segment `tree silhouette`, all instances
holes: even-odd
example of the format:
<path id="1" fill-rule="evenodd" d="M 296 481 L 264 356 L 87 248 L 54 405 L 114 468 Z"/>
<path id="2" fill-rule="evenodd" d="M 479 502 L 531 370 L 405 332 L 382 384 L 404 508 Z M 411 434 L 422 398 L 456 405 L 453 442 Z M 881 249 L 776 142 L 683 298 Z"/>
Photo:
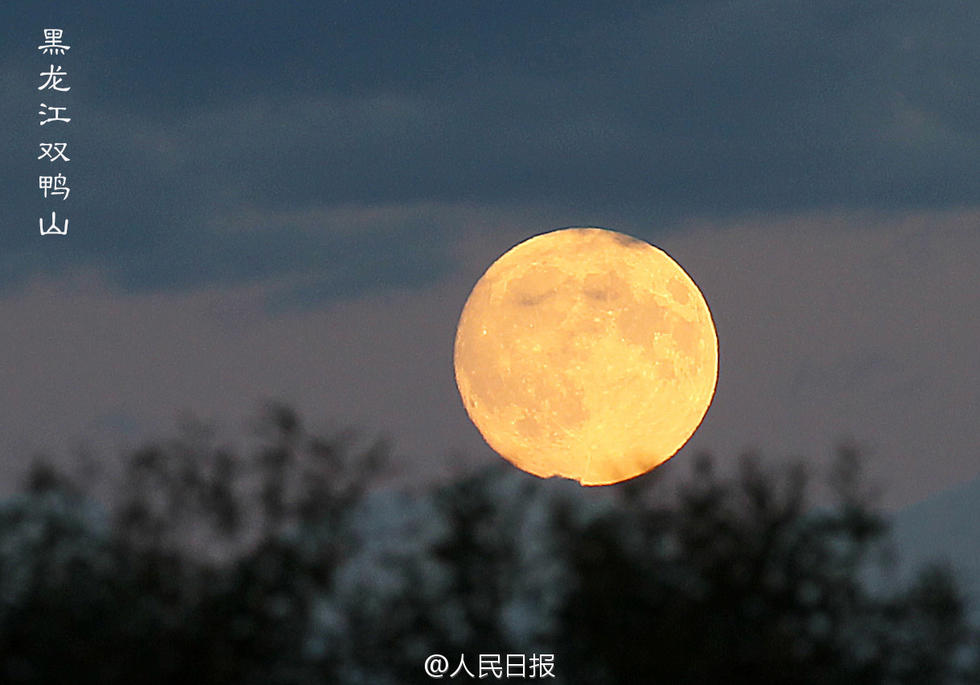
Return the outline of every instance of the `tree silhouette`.
<path id="1" fill-rule="evenodd" d="M 559 652 L 571 656 L 570 670 L 587 675 L 580 682 L 625 682 L 641 672 L 663 682 L 794 683 L 967 683 L 973 677 L 955 661 L 958 650 L 968 648 L 971 638 L 963 616 L 964 600 L 950 574 L 932 568 L 921 574 L 911 588 L 887 593 L 872 591 L 862 573 L 885 538 L 884 518 L 863 506 L 853 478 L 838 483 L 838 506 L 819 510 L 806 505 L 806 477 L 799 466 L 780 476 L 765 473 L 754 458 L 746 457 L 734 481 L 718 481 L 707 457 L 699 459 L 695 478 L 682 490 L 678 505 L 669 509 L 628 507 L 578 535 L 582 548 L 573 552 L 580 584 L 567 606 Z M 856 456 L 845 449 L 840 457 L 846 469 Z"/>
<path id="2" fill-rule="evenodd" d="M 742 458 L 734 475 L 720 475 L 707 455 L 694 459 L 691 477 L 675 492 L 662 488 L 656 475 L 609 488 L 582 488 L 568 481 L 535 479 L 504 464 L 451 482 L 397 492 L 376 483 L 389 449 L 383 442 L 361 443 L 353 433 L 314 436 L 291 409 L 271 404 L 256 426 L 257 444 L 246 450 L 219 445 L 207 428 L 190 422 L 175 439 L 152 443 L 127 456 L 113 503 L 100 507 L 86 487 L 51 466 L 35 465 L 21 494 L 0 505 L 0 681 L 15 683 L 431 683 L 421 667 L 427 654 L 444 653 L 455 665 L 462 654 L 475 674 L 479 654 L 554 654 L 557 682 L 594 684 L 643 682 L 730 683 L 952 684 L 978 682 L 976 632 L 966 619 L 966 601 L 951 571 L 927 566 L 908 585 L 875 583 L 869 573 L 886 558 L 888 521 L 872 507 L 854 448 L 842 448 L 832 478 L 835 501 L 816 507 L 809 499 L 812 478 L 797 464 L 774 470 L 752 455 Z"/>

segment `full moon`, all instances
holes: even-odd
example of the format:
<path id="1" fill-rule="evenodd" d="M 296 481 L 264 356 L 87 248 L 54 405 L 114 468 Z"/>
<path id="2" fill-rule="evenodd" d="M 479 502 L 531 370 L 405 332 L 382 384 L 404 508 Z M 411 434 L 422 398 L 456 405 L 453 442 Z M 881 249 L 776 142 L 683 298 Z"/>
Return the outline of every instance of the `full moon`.
<path id="1" fill-rule="evenodd" d="M 712 317 L 702 293 L 685 271 L 666 253 L 648 243 L 617 232 L 596 228 L 567 228 L 532 237 L 503 254 L 478 281 L 466 301 L 457 328 L 454 349 L 455 378 L 465 409 L 489 446 L 516 466 L 540 477 L 562 476 L 587 485 L 611 484 L 643 474 L 671 458 L 698 428 L 713 398 L 718 373 L 718 344 Z"/>

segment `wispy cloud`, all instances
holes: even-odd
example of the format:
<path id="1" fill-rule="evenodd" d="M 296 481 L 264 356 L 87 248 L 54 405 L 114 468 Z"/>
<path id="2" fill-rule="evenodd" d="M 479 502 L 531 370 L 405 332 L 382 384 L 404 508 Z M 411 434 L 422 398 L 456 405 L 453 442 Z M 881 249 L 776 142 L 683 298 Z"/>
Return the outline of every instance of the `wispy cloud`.
<path id="1" fill-rule="evenodd" d="M 975 341 L 980 334 L 972 312 L 980 290 L 973 277 L 980 213 L 976 210 L 906 215 L 843 212 L 693 223 L 684 230 L 645 233 L 678 260 L 700 285 L 713 311 L 720 339 L 720 381 L 714 405 L 686 452 L 712 448 L 724 456 L 755 445 L 779 456 L 798 453 L 819 461 L 831 453 L 836 439 L 850 435 L 874 448 L 873 474 L 886 485 L 891 502 L 907 501 L 976 473 L 978 374 Z M 494 459 L 464 415 L 452 378 L 452 344 L 456 321 L 470 288 L 485 268 L 514 242 L 508 230 L 529 234 L 528 226 L 497 225 L 483 217 L 459 232 L 447 247 L 458 267 L 436 282 L 324 301 L 316 307 L 269 309 L 268 303 L 299 283 L 275 276 L 258 283 L 168 292 L 127 292 L 90 275 L 70 280 L 38 280 L 0 299 L 0 319 L 18 323 L 5 331 L 2 382 L 7 397 L 0 429 L 8 455 L 20 455 L 43 434 L 49 443 L 110 431 L 114 416 L 146 432 L 162 433 L 183 409 L 224 420 L 233 431 L 263 398 L 278 397 L 295 403 L 314 421 L 348 422 L 392 434 L 409 473 L 436 475 L 448 467 L 448 450 L 461 447 L 473 460 Z"/>
<path id="2" fill-rule="evenodd" d="M 431 212 L 405 210 L 404 229 L 394 228 L 390 207 L 466 206 L 559 208 L 575 222 L 674 222 L 687 216 L 798 212 L 839 207 L 882 210 L 968 206 L 980 192 L 974 166 L 980 150 L 976 104 L 978 44 L 964 28 L 976 14 L 967 3 L 910 1 L 857 8 L 848 3 L 700 3 L 606 6 L 594 2 L 499 8 L 489 18 L 476 7 L 456 6 L 428 14 L 366 3 L 356 9 L 302 3 L 274 12 L 260 6 L 233 15 L 190 4 L 178 11 L 137 13 L 115 4 L 89 21 L 77 17 L 78 58 L 71 64 L 79 115 L 73 125 L 76 233 L 71 250 L 40 249 L 28 226 L 38 204 L 29 191 L 11 193 L 5 208 L 5 256 L 0 272 L 7 283 L 74 264 L 100 268 L 117 283 L 130 288 L 184 287 L 246 281 L 314 269 L 307 255 L 320 254 L 324 271 L 334 273 L 394 239 L 404 246 L 383 267 L 366 264 L 363 278 L 344 279 L 337 294 L 356 292 L 370 283 L 422 284 L 438 267 L 447 226 L 431 223 Z M 4 109 L 31 119 L 31 68 L 14 40 L 1 47 Z M 36 172 L 28 129 L 14 125 L 1 134 L 14 153 L 1 163 L 0 180 L 9 188 L 26 188 Z M 351 206 L 364 210 L 357 222 L 364 248 L 347 239 L 354 233 L 342 215 Z M 248 242 L 221 229 L 250 219 Z M 15 17 L 11 27 L 27 27 L 26 17 Z"/>

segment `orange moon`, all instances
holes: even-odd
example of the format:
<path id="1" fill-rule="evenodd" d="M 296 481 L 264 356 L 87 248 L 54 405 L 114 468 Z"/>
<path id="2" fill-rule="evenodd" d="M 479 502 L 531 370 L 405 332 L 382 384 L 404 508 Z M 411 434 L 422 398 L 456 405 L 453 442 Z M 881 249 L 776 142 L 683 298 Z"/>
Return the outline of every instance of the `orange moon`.
<path id="1" fill-rule="evenodd" d="M 454 349 L 455 378 L 465 409 L 489 446 L 515 466 L 539 477 L 561 476 L 588 485 L 612 484 L 645 473 L 675 455 L 699 426 L 713 398 L 718 372 L 718 341 L 711 313 L 698 286 L 672 258 L 656 247 L 621 233 L 597 228 L 568 228 L 538 235 L 518 244 L 494 262 L 476 284 L 465 303 L 457 328 Z"/>

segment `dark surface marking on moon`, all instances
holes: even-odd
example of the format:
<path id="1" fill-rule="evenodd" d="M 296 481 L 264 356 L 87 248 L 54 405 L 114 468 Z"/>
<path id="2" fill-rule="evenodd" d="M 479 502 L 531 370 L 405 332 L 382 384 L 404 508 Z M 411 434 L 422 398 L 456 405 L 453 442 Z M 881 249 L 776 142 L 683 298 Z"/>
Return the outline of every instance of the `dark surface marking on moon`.
<path id="1" fill-rule="evenodd" d="M 643 241 L 621 233 L 613 232 L 612 237 L 616 242 L 626 247 L 636 249 L 646 248 L 649 244 Z"/>
<path id="2" fill-rule="evenodd" d="M 556 294 L 555 291 L 551 291 L 538 295 L 529 295 L 517 296 L 517 304 L 523 307 L 535 307 Z"/>

